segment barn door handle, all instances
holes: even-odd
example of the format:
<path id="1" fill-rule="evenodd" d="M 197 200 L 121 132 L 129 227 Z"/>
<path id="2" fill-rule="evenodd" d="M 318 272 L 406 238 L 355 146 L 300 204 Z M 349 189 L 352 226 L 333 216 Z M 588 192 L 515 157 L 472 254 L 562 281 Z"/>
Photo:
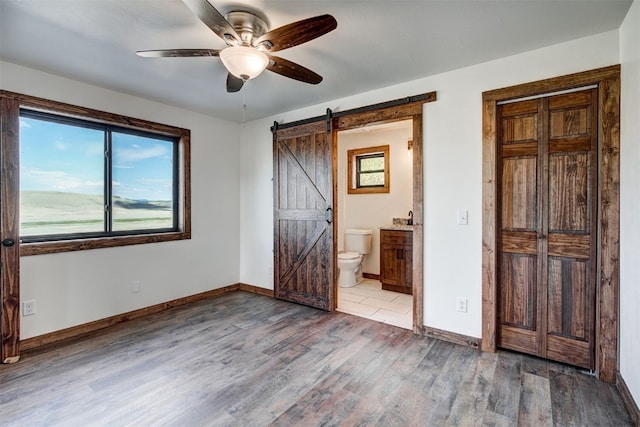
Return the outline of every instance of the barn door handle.
<path id="1" fill-rule="evenodd" d="M 6 247 L 10 247 L 14 245 L 15 243 L 15 241 L 13 239 L 9 238 L 2 240 L 2 245 Z"/>
<path id="2" fill-rule="evenodd" d="M 329 225 L 330 224 L 331 224 L 333 220 L 333 211 L 331 207 L 328 207 L 325 212 L 325 219 Z"/>

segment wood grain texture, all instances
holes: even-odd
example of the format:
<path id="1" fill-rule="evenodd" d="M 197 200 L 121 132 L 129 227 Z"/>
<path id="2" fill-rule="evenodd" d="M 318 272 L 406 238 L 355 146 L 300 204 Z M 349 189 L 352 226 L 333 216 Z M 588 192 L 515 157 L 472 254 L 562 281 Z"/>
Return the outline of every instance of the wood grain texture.
<path id="1" fill-rule="evenodd" d="M 481 345 L 481 339 L 473 337 L 439 329 L 433 327 L 425 326 L 423 330 L 422 335 L 433 338 L 460 345 L 467 346 L 474 348 L 479 349 Z"/>
<path id="2" fill-rule="evenodd" d="M 419 114 L 412 116 L 413 126 L 413 148 L 412 152 L 413 160 L 413 218 L 414 222 L 413 231 L 413 246 L 412 263 L 413 269 L 412 283 L 413 305 L 413 319 L 414 331 L 418 334 L 418 329 L 424 325 L 424 241 L 424 172 L 423 115 L 421 110 Z M 435 93 L 433 93 L 433 100 L 436 99 Z"/>
<path id="3" fill-rule="evenodd" d="M 359 113 L 343 115 L 335 119 L 335 128 L 338 130 L 343 130 L 360 127 L 366 124 L 379 124 L 406 119 L 422 113 L 423 104 L 427 102 L 435 101 L 435 91 L 431 100 L 423 100 L 411 103 L 390 107 L 383 108 Z"/>
<path id="4" fill-rule="evenodd" d="M 234 292 L 239 290 L 265 296 L 273 297 L 273 291 L 241 283 L 236 284 L 173 300 L 136 310 L 60 330 L 26 339 L 20 342 L 22 350 L 31 350 L 79 338 L 116 325 L 144 317 L 177 307 L 205 299 L 212 298 L 230 292 Z"/>
<path id="5" fill-rule="evenodd" d="M 501 255 L 500 272 L 500 293 L 501 309 L 499 315 L 500 323 L 531 330 L 537 330 L 537 295 L 538 291 L 537 260 L 536 256 L 506 253 Z"/>
<path id="6" fill-rule="evenodd" d="M 634 399 L 624 379 L 618 370 L 616 376 L 616 385 L 617 389 L 620 394 L 627 411 L 628 411 L 635 426 L 640 425 L 640 409 L 637 403 Z"/>
<path id="7" fill-rule="evenodd" d="M 494 351 L 496 343 L 496 224 L 496 150 L 497 144 L 496 109 L 498 101 L 536 95 L 594 84 L 598 84 L 598 120 L 597 124 L 598 144 L 598 212 L 592 220 L 597 224 L 599 240 L 596 249 L 600 263 L 596 267 L 598 284 L 595 348 L 596 371 L 601 379 L 614 382 L 617 359 L 617 307 L 619 272 L 618 256 L 619 252 L 619 127 L 620 65 L 608 67 L 490 91 L 483 93 L 483 265 L 482 271 L 483 291 L 483 350 Z M 566 138 L 556 141 L 558 146 L 568 145 L 575 150 L 584 144 L 578 136 L 570 141 Z M 582 118 L 569 115 L 562 118 L 573 123 L 581 123 Z M 579 126 L 572 124 L 566 128 L 574 132 Z M 552 101 L 552 108 L 560 106 Z M 575 104 L 574 100 L 562 101 Z"/>
<path id="8" fill-rule="evenodd" d="M 0 90 L 0 97 L 18 100 L 20 106 L 37 110 L 49 111 L 55 113 L 102 122 L 107 122 L 134 129 L 144 129 L 168 136 L 189 136 L 190 130 L 160 123 L 125 116 L 84 107 L 27 95 L 8 91 Z"/>
<path id="9" fill-rule="evenodd" d="M 0 245 L 1 268 L 0 277 L 0 362 L 5 363 L 14 363 L 20 358 L 20 280 L 19 195 L 19 105 L 18 100 L 0 96 L 0 241 L 7 239 L 13 240 L 14 244 L 10 246 Z"/>
<path id="10" fill-rule="evenodd" d="M 497 257 L 498 249 L 496 223 L 497 208 L 496 203 L 497 183 L 496 175 L 497 149 L 497 133 L 496 100 L 483 92 L 482 115 L 482 137 L 483 141 L 482 152 L 482 172 L 483 176 L 482 185 L 482 350 L 492 352 L 496 350 L 497 308 Z"/>
<path id="11" fill-rule="evenodd" d="M 364 194 L 389 193 L 391 188 L 390 177 L 390 164 L 389 145 L 382 146 L 376 146 L 350 150 L 347 151 L 347 194 Z M 358 188 L 355 184 L 356 180 L 356 166 L 355 164 L 356 156 L 360 156 L 370 154 L 375 154 L 378 153 L 382 153 L 384 157 L 384 185 L 381 187 L 362 187 Z"/>
<path id="12" fill-rule="evenodd" d="M 501 198 L 502 214 L 501 221 L 503 229 L 508 230 L 518 229 L 522 230 L 535 231 L 537 227 L 536 215 L 537 207 L 537 191 L 536 180 L 538 164 L 535 158 L 518 158 L 512 159 L 508 158 L 503 160 L 503 167 L 501 179 L 502 187 Z"/>
<path id="13" fill-rule="evenodd" d="M 599 116 L 601 120 L 599 128 L 600 145 L 599 150 L 600 161 L 599 180 L 600 191 L 599 214 L 600 264 L 597 271 L 599 285 L 598 306 L 598 315 L 596 355 L 599 365 L 600 378 L 609 382 L 614 382 L 617 368 L 618 352 L 619 265 L 620 213 L 620 72 L 618 66 L 617 70 L 603 80 L 599 88 Z"/>
<path id="14" fill-rule="evenodd" d="M 551 413 L 546 409 L 551 406 L 551 402 L 549 382 L 547 378 L 527 373 L 521 374 L 522 382 L 522 386 L 518 419 L 518 425 L 525 426 L 553 426 L 553 418 Z"/>
<path id="15" fill-rule="evenodd" d="M 549 184 L 549 229 L 567 232 L 578 232 L 589 233 L 590 215 L 592 211 L 589 203 L 592 196 L 589 186 L 591 180 L 589 151 L 585 152 L 550 156 L 549 163 L 550 175 Z"/>
<path id="16" fill-rule="evenodd" d="M 0 366 L 1 399 L 0 414 L 3 425 L 199 425 L 242 426 L 295 425 L 313 426 L 328 425 L 537 425 L 605 425 L 628 426 L 632 422 L 615 387 L 562 365 L 507 352 L 484 353 L 468 347 L 416 335 L 407 330 L 340 313 L 331 313 L 246 292 L 232 292 L 144 317 L 106 329 L 87 338 L 25 353 L 19 364 Z M 535 364 L 540 375 L 530 372 Z"/>
<path id="17" fill-rule="evenodd" d="M 555 258 L 551 257 L 549 265 L 548 298 L 548 322 L 547 329 L 549 333 L 562 335 L 579 339 L 588 340 L 590 332 L 587 308 L 587 292 L 589 280 L 589 262 L 574 260 L 563 258 Z"/>
<path id="18" fill-rule="evenodd" d="M 498 199 L 502 214 L 498 219 L 501 259 L 499 269 L 500 335 L 499 341 L 503 346 L 590 369 L 594 368 L 593 342 L 594 276 L 591 266 L 595 265 L 596 228 L 592 217 L 597 208 L 595 202 L 596 185 L 594 169 L 597 145 L 595 111 L 597 92 L 594 89 L 511 103 L 498 108 L 499 119 L 503 125 L 497 139 L 502 172 L 497 178 L 501 183 Z M 515 140 L 536 142 L 538 151 L 534 154 L 505 149 Z M 537 331 L 537 339 L 528 350 L 524 345 L 532 339 L 529 331 Z M 577 138 L 581 140 L 580 144 L 568 142 Z M 523 328 L 521 339 L 518 335 L 517 328 Z M 570 259 L 577 254 L 581 259 Z"/>
<path id="19" fill-rule="evenodd" d="M 274 131 L 274 242 L 275 252 L 274 275 L 274 293 L 277 298 L 308 305 L 330 311 L 335 308 L 334 293 L 335 266 L 333 212 L 333 143 L 330 139 L 332 134 L 326 130 L 326 122 L 321 121 Z"/>
<path id="20" fill-rule="evenodd" d="M 413 269 L 413 231 L 385 230 L 380 230 L 380 280 L 382 285 L 382 289 L 407 294 L 412 294 L 413 287 L 412 283 Z"/>

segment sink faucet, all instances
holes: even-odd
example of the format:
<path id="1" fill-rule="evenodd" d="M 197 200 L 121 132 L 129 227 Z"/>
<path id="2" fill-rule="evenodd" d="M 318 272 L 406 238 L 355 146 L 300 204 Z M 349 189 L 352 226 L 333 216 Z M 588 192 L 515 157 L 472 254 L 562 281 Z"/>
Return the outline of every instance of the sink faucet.
<path id="1" fill-rule="evenodd" d="M 413 213 L 411 209 L 408 213 L 409 218 L 407 224 L 408 225 L 413 225 Z"/>

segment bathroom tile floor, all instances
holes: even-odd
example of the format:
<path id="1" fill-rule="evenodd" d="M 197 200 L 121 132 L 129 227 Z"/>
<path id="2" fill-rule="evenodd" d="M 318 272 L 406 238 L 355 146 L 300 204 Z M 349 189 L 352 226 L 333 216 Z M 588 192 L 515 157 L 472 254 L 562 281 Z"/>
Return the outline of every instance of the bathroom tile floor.
<path id="1" fill-rule="evenodd" d="M 380 281 L 368 279 L 366 279 L 355 287 L 347 288 L 338 287 L 338 304 L 337 311 L 362 317 L 411 330 L 413 321 L 413 315 L 412 310 L 413 300 L 411 295 L 382 290 Z"/>

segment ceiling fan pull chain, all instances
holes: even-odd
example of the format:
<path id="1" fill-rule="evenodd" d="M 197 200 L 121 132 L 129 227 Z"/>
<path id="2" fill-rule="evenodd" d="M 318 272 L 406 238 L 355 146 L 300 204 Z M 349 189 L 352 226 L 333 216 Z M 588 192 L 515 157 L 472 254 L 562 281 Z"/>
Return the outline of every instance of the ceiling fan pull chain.
<path id="1" fill-rule="evenodd" d="M 245 93 L 243 93 L 243 97 L 242 114 L 242 126 L 244 129 L 246 122 L 246 107 L 247 109 L 246 102 L 246 97 Z"/>

